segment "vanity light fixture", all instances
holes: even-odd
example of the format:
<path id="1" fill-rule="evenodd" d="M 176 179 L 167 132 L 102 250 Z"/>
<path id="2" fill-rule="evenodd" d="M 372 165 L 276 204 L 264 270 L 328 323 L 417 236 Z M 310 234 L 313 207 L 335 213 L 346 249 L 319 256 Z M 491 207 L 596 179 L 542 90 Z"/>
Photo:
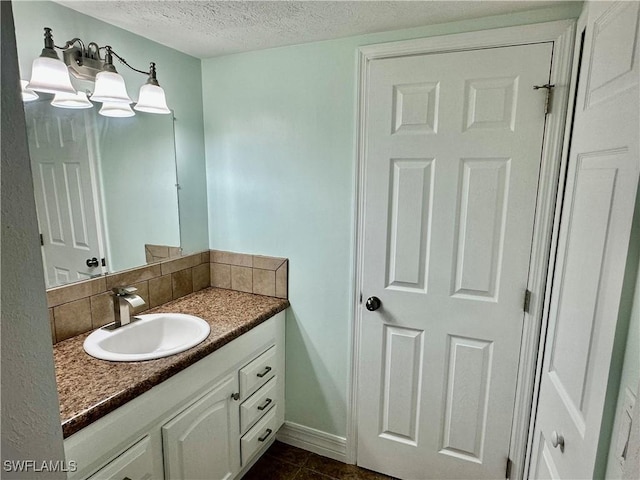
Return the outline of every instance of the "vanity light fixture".
<path id="1" fill-rule="evenodd" d="M 139 100 L 134 108 L 139 111 L 150 113 L 167 114 L 171 112 L 167 106 L 164 91 L 157 82 L 155 63 L 151 62 L 149 71 L 140 70 L 133 67 L 109 46 L 101 47 L 93 41 L 86 45 L 80 38 L 76 37 L 68 41 L 61 47 L 54 44 L 51 28 L 44 27 L 44 47 L 40 56 L 33 61 L 31 81 L 23 89 L 23 98 L 27 89 L 41 92 L 57 94 L 51 105 L 63 108 L 90 108 L 91 104 L 84 92 L 76 92 L 71 82 L 71 77 L 95 82 L 94 91 L 89 100 L 104 103 L 99 113 L 105 116 L 122 117 L 136 115 L 129 105 L 133 102 L 127 93 L 124 79 L 113 66 L 113 57 L 134 71 L 148 76 L 147 82 L 140 89 Z M 64 61 L 59 58 L 55 48 L 62 51 Z"/>

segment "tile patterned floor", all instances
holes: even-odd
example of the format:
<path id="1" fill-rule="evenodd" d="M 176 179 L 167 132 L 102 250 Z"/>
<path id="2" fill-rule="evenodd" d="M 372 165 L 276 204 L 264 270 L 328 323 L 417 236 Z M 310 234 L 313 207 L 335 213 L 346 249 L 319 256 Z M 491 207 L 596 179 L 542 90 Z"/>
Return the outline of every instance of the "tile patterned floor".
<path id="1" fill-rule="evenodd" d="M 242 480 L 371 480 L 394 480 L 393 478 L 352 465 L 349 465 L 276 441 L 255 465 L 248 471 Z"/>

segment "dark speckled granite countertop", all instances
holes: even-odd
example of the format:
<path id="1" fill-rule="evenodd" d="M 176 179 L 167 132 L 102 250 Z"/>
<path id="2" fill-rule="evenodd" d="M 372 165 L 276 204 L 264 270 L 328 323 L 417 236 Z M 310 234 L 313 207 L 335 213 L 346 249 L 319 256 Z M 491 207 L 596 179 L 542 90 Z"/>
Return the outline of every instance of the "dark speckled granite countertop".
<path id="1" fill-rule="evenodd" d="M 199 360 L 288 307 L 289 301 L 282 299 L 215 288 L 208 288 L 143 313 L 156 313 L 167 312 L 191 314 L 205 319 L 211 326 L 211 333 L 204 342 L 182 353 L 161 359 L 139 362 L 112 362 L 95 359 L 84 352 L 83 343 L 89 333 L 74 337 L 54 345 L 54 356 L 63 434 L 66 438 Z"/>

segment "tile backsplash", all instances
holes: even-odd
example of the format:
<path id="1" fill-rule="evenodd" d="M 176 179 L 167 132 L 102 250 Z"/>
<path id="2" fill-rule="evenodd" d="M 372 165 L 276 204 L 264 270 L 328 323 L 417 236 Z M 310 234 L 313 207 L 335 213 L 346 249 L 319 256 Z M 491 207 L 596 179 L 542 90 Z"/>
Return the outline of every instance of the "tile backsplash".
<path id="1" fill-rule="evenodd" d="M 211 271 L 210 275 L 211 285 L 215 287 L 231 289 L 245 292 L 282 298 L 288 298 L 288 259 L 283 258 L 244 254 L 215 250 L 211 250 Z"/>
<path id="2" fill-rule="evenodd" d="M 180 257 L 182 254 L 182 249 L 179 247 L 164 245 L 145 244 L 145 252 L 146 262 L 148 264 L 173 258 Z"/>
<path id="3" fill-rule="evenodd" d="M 118 286 L 134 286 L 147 304 L 133 311 L 135 315 L 149 309 L 211 286 L 283 298 L 287 298 L 288 259 L 211 250 L 175 258 L 86 281 L 49 289 L 47 295 L 53 344 L 115 321 L 114 314 L 112 288 Z"/>

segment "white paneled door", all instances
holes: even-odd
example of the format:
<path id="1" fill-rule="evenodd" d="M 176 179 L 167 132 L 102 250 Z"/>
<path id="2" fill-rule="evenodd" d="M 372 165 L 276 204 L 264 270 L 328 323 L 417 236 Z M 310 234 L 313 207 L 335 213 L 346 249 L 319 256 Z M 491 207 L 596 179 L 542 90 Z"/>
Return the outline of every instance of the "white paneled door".
<path id="1" fill-rule="evenodd" d="M 26 104 L 25 109 L 37 212 L 42 239 L 42 252 L 47 287 L 52 287 L 80 280 L 84 280 L 103 272 L 101 262 L 103 250 L 100 229 L 100 211 L 98 206 L 97 181 L 93 158 L 95 151 L 93 132 L 90 117 L 83 111 L 64 109 L 52 107 L 49 102 L 40 101 Z"/>
<path id="2" fill-rule="evenodd" d="M 509 444 L 528 275 L 545 118 L 545 91 L 532 88 L 549 82 L 553 43 L 537 44 L 372 60 L 366 98 L 366 137 L 362 279 L 363 309 L 368 298 L 370 308 L 377 307 L 375 297 L 382 303 L 376 311 L 363 310 L 361 327 L 358 393 L 358 465 L 405 479 L 504 478 Z"/>
<path id="3" fill-rule="evenodd" d="M 640 167 L 639 131 L 639 56 L 638 31 L 640 20 L 640 2 L 594 2 L 587 5 L 583 58 L 579 83 L 557 257 L 552 290 L 545 354 L 543 363 L 538 412 L 532 448 L 531 478 L 587 479 L 593 478 L 615 333 Z"/>

